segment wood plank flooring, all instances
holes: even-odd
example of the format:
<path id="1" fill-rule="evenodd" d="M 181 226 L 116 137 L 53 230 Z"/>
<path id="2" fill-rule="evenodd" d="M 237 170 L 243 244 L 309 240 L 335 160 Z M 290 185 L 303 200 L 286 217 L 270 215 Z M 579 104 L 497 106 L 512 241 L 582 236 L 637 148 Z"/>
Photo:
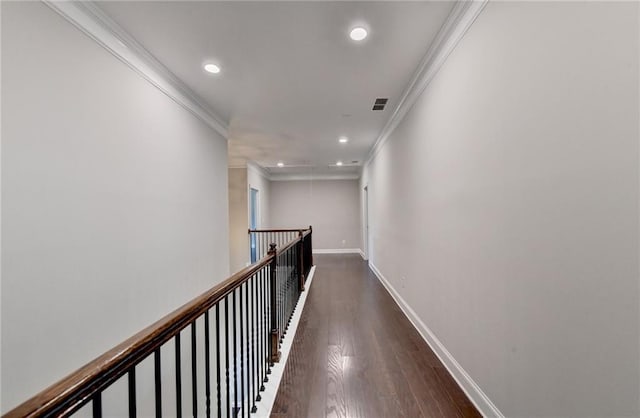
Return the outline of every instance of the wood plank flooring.
<path id="1" fill-rule="evenodd" d="M 359 255 L 314 255 L 316 272 L 271 414 L 271 418 L 326 417 L 370 418 L 409 417 L 477 417 L 481 416 L 402 312 Z"/>

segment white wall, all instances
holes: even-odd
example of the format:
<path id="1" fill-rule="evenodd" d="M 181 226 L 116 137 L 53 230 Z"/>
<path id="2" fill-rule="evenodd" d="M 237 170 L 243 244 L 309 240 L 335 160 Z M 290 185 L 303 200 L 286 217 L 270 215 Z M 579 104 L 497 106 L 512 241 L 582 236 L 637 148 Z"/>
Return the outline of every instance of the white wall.
<path id="1" fill-rule="evenodd" d="M 272 225 L 277 228 L 293 228 L 313 226 L 313 242 L 314 250 L 331 249 L 360 249 L 360 212 L 358 184 L 358 180 L 312 180 L 307 181 L 273 181 L 271 187 L 271 204 L 270 209 Z"/>
<path id="2" fill-rule="evenodd" d="M 234 273 L 245 267 L 250 260 L 249 255 L 249 241 L 248 231 L 249 225 L 247 213 L 248 209 L 248 193 L 247 168 L 231 168 L 228 170 L 229 194 L 229 234 L 230 256 L 230 271 Z"/>
<path id="3" fill-rule="evenodd" d="M 101 353 L 228 276 L 227 141 L 41 3 L 2 2 L 2 381 L 2 412 L 9 409 Z"/>
<path id="4" fill-rule="evenodd" d="M 490 2 L 405 119 L 363 173 L 361 186 L 369 186 L 373 264 L 506 417 L 638 417 L 640 389 L 638 227 L 639 158 L 639 7 L 637 3 L 589 2 Z"/>

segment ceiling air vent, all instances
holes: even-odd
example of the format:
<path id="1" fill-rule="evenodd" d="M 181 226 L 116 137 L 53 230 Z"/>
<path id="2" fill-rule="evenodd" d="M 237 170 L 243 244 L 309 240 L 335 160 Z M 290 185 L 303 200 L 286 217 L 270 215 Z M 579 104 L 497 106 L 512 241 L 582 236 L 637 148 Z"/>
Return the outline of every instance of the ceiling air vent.
<path id="1" fill-rule="evenodd" d="M 375 101 L 375 102 L 372 109 L 374 111 L 379 111 L 384 110 L 385 107 L 388 101 L 388 98 L 377 98 Z"/>

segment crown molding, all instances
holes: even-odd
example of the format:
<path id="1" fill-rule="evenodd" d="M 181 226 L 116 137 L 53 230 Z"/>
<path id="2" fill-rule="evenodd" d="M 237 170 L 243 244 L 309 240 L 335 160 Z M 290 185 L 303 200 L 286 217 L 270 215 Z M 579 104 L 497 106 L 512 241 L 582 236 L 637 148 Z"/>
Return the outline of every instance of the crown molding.
<path id="1" fill-rule="evenodd" d="M 253 161 L 248 161 L 244 164 L 240 165 L 230 165 L 228 169 L 244 169 L 248 171 L 252 171 L 257 174 L 270 181 L 312 181 L 335 180 L 356 180 L 360 178 L 362 172 L 352 173 L 318 174 L 310 173 L 276 173 L 272 172 Z"/>
<path id="2" fill-rule="evenodd" d="M 422 93 L 444 63 L 449 55 L 455 48 L 464 35 L 484 8 L 488 0 L 463 0 L 456 3 L 428 50 L 403 93 L 399 102 L 378 136 L 367 157 L 364 166 L 368 165 L 377 154 L 396 128 L 416 102 Z"/>
<path id="3" fill-rule="evenodd" d="M 228 132 L 228 124 L 220 117 L 194 92 L 121 27 L 101 10 L 98 6 L 89 1 L 60 1 L 42 0 L 45 4 L 87 35 L 161 91 L 211 127 L 226 139 Z"/>
<path id="4" fill-rule="evenodd" d="M 256 163 L 248 160 L 246 164 L 247 170 L 252 171 L 257 174 L 268 180 L 271 180 L 271 173 L 267 170 L 261 166 Z"/>
<path id="5" fill-rule="evenodd" d="M 360 178 L 360 175 L 356 173 L 351 174 L 272 174 L 270 178 L 271 181 L 313 181 L 336 180 L 356 180 Z"/>

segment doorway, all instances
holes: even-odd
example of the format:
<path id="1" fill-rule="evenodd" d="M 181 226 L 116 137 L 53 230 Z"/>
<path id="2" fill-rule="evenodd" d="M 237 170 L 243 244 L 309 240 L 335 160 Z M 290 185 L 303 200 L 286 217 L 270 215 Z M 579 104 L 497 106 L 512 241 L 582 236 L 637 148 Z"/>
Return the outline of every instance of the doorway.
<path id="1" fill-rule="evenodd" d="M 258 229 L 259 225 L 258 219 L 258 202 L 259 204 L 258 196 L 259 190 L 250 187 L 249 206 L 249 228 L 252 230 Z M 257 248 L 257 234 L 253 232 L 250 236 L 250 253 L 251 263 L 255 263 L 258 259 Z"/>
<path id="2" fill-rule="evenodd" d="M 363 231 L 364 237 L 363 235 L 364 256 L 365 260 L 369 260 L 369 253 L 370 249 L 369 240 L 369 199 L 368 186 L 364 186 L 363 207 Z"/>

